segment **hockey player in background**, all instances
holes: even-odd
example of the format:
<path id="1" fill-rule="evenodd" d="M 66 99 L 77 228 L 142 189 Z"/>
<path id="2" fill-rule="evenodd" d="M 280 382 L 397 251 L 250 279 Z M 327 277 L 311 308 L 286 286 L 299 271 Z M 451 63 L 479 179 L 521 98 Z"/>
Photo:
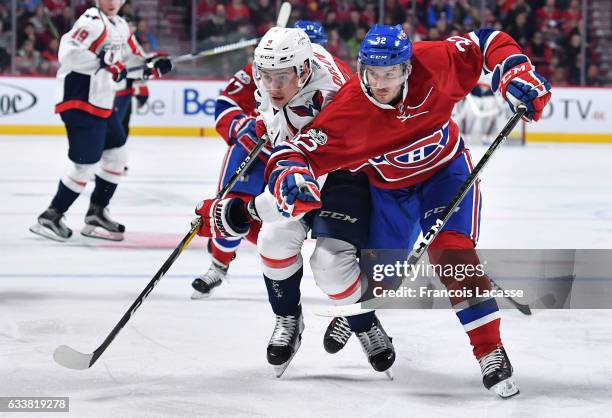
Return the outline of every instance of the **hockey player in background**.
<path id="1" fill-rule="evenodd" d="M 203 219 L 204 225 L 199 233 L 204 236 L 217 236 L 244 237 L 248 232 L 253 220 L 264 220 L 258 236 L 258 246 L 269 300 L 276 317 L 276 323 L 267 348 L 267 359 L 275 368 L 278 377 L 282 374 L 299 348 L 304 325 L 300 297 L 300 285 L 303 269 L 301 247 L 309 231 L 317 240 L 314 253 L 310 261 L 317 285 L 331 298 L 342 303 L 353 303 L 359 298 L 360 271 L 357 258 L 358 249 L 363 247 L 367 239 L 370 201 L 368 179 L 362 175 L 353 176 L 345 171 L 338 171 L 318 180 L 325 183 L 322 189 L 323 208 L 303 219 L 285 220 L 277 210 L 273 195 L 266 190 L 248 203 L 250 208 L 257 208 L 248 214 L 244 211 L 243 201 L 238 198 L 210 199 L 201 202 L 196 211 Z M 312 45 L 302 30 L 273 28 L 263 37 L 255 51 L 253 74 L 257 86 L 256 99 L 258 106 L 257 137 L 268 136 L 273 145 L 293 137 L 311 123 L 350 76 L 350 68 L 317 45 Z M 345 344 L 351 331 L 356 332 L 369 361 L 376 371 L 388 371 L 395 359 L 395 350 L 379 321 L 372 314 L 364 318 L 357 315 L 349 320 L 342 346 L 333 347 L 338 351 Z M 214 223 L 210 216 L 216 213 L 219 221 L 234 211 L 237 207 L 242 221 L 247 215 L 250 220 L 246 223 Z M 333 331 L 340 323 L 333 320 L 328 330 Z"/>
<path id="2" fill-rule="evenodd" d="M 477 83 L 482 71 L 493 73 L 492 89 L 504 98 L 513 112 L 521 102 L 527 106 L 526 120 L 538 121 L 550 98 L 550 84 L 537 72 L 512 38 L 503 32 L 481 29 L 462 36 L 454 36 L 444 41 L 415 43 L 414 47 L 400 27 L 374 25 L 362 43 L 359 55 L 359 77 L 351 79 L 305 131 L 275 147 L 266 169 L 269 191 L 274 194 L 278 210 L 291 219 L 320 207 L 318 177 L 341 168 L 366 171 L 372 186 L 372 227 L 368 248 L 409 249 L 411 232 L 416 224 L 427 232 L 436 220 L 435 214 L 445 207 L 464 182 L 472 168 L 469 152 L 465 149 L 456 124 L 450 118 L 454 105 L 465 97 Z M 468 298 L 454 297 L 451 302 L 473 348 L 473 353 L 480 365 L 484 386 L 504 398 L 518 394 L 519 390 L 512 376 L 513 370 L 500 337 L 500 315 L 495 298 Z M 479 265 L 475 247 L 479 235 L 481 196 L 477 182 L 429 248 L 430 263 L 441 265 Z M 492 288 L 488 277 L 473 275 L 457 281 L 451 275 L 439 278 L 448 289 L 481 290 Z"/>
<path id="3" fill-rule="evenodd" d="M 121 178 L 127 159 L 125 146 L 126 137 L 119 118 L 113 110 L 113 103 L 115 99 L 115 85 L 127 77 L 125 61 L 130 59 L 141 64 L 149 64 L 144 70 L 129 75 L 144 78 L 159 76 L 171 70 L 171 61 L 164 56 L 143 57 L 126 22 L 116 14 L 123 4 L 123 0 L 98 0 L 95 7 L 90 8 L 81 15 L 71 30 L 62 36 L 58 55 L 60 66 L 57 73 L 58 87 L 58 100 L 54 112 L 59 113 L 66 127 L 69 145 L 68 156 L 73 165 L 70 171 L 60 180 L 58 189 L 48 208 L 38 217 L 38 221 L 29 229 L 34 233 L 58 241 L 65 241 L 71 237 L 73 231 L 63 223 L 64 214 L 85 188 L 89 180 L 95 176 L 95 185 L 85 219 L 85 226 L 80 233 L 86 236 L 121 241 L 126 227 L 110 218 L 107 207 Z"/>

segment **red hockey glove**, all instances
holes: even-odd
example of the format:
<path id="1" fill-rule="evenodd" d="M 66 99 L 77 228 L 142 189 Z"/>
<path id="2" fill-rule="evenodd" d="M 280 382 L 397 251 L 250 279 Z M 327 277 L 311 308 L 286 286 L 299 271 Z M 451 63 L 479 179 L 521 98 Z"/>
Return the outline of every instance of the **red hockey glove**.
<path id="1" fill-rule="evenodd" d="M 135 84 L 134 87 L 134 96 L 136 97 L 138 105 L 139 110 L 141 108 L 145 105 L 149 98 L 149 91 L 147 85 L 143 84 Z"/>
<path id="2" fill-rule="evenodd" d="M 251 116 L 242 115 L 237 117 L 231 122 L 229 139 L 232 144 L 239 144 L 249 153 L 256 147 L 259 141 L 256 128 L 256 118 Z M 262 149 L 258 155 L 261 161 L 262 161 L 266 164 L 272 151 L 267 143 L 266 146 Z"/>
<path id="3" fill-rule="evenodd" d="M 167 53 L 161 52 L 156 52 L 153 56 L 146 59 L 145 62 L 146 65 L 143 74 L 144 78 L 147 79 L 154 78 L 152 79 L 161 78 L 165 74 L 172 70 L 173 66 L 172 62 Z"/>
<path id="4" fill-rule="evenodd" d="M 321 201 L 319 185 L 316 181 L 313 174 L 305 164 L 292 161 L 281 161 L 276 164 L 277 167 L 271 172 L 268 184 L 269 190 L 275 197 L 277 208 L 284 217 L 298 217 L 310 211 L 321 207 Z"/>
<path id="5" fill-rule="evenodd" d="M 113 81 L 118 82 L 124 80 L 127 76 L 127 70 L 123 62 L 119 60 L 114 60 L 114 53 L 109 50 L 105 51 L 101 51 L 98 56 L 100 60 L 100 66 L 105 70 L 111 73 Z"/>
<path id="6" fill-rule="evenodd" d="M 551 85 L 546 79 L 536 72 L 527 56 L 519 54 L 517 55 L 512 55 L 496 66 L 493 72 L 492 85 L 492 89 L 495 93 L 499 90 L 502 96 L 507 102 L 514 113 L 519 103 L 524 103 L 528 107 L 524 119 L 528 121 L 537 121 L 541 118 L 543 110 L 551 98 Z"/>
<path id="7" fill-rule="evenodd" d="M 196 208 L 195 213 L 201 217 L 202 221 L 202 226 L 198 233 L 199 236 L 216 238 L 223 237 L 244 237 L 249 231 L 248 212 L 246 208 L 246 204 L 240 199 L 236 198 L 226 199 L 216 199 L 206 199 L 200 202 Z"/>

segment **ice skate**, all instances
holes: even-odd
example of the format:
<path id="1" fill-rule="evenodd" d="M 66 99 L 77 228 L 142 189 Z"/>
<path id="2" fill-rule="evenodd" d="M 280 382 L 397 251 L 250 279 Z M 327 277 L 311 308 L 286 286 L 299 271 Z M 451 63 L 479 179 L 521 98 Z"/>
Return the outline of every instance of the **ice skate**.
<path id="1" fill-rule="evenodd" d="M 193 280 L 192 285 L 194 291 L 190 299 L 196 300 L 201 299 L 205 299 L 210 297 L 214 289 L 222 284 L 223 280 L 225 280 L 227 275 L 228 267 L 213 261 L 207 272 L 203 275 Z"/>
<path id="2" fill-rule="evenodd" d="M 49 239 L 61 242 L 64 242 L 72 236 L 72 230 L 64 224 L 63 219 L 65 216 L 54 208 L 50 207 L 42 213 L 38 218 L 37 223 L 31 226 L 29 230 L 34 233 Z"/>
<path id="3" fill-rule="evenodd" d="M 326 351 L 331 354 L 335 354 L 344 348 L 352 333 L 346 318 L 342 317 L 333 318 L 328 326 L 323 339 L 323 344 Z"/>
<path id="4" fill-rule="evenodd" d="M 293 315 L 284 316 L 276 315 L 276 322 L 274 330 L 267 347 L 267 359 L 269 363 L 274 366 L 276 378 L 280 378 L 288 366 L 300 346 L 301 342 L 302 333 L 304 329 L 304 325 L 301 307 L 300 305 L 297 312 Z"/>
<path id="5" fill-rule="evenodd" d="M 108 208 L 99 206 L 91 203 L 85 218 L 85 227 L 82 229 L 81 234 L 89 237 L 117 241 L 122 241 L 124 238 L 125 226 L 115 221 L 110 218 Z"/>
<path id="6" fill-rule="evenodd" d="M 519 388 L 512 377 L 513 369 L 504 348 L 501 346 L 478 360 L 480 365 L 483 377 L 483 383 L 485 388 L 494 392 L 503 399 L 509 398 L 519 393 Z"/>
<path id="7" fill-rule="evenodd" d="M 384 372 L 390 380 L 394 379 L 391 371 L 391 367 L 395 360 L 395 351 L 392 343 L 392 339 L 388 336 L 376 316 L 375 321 L 369 330 L 361 333 L 356 333 L 365 354 L 373 368 L 379 372 Z"/>

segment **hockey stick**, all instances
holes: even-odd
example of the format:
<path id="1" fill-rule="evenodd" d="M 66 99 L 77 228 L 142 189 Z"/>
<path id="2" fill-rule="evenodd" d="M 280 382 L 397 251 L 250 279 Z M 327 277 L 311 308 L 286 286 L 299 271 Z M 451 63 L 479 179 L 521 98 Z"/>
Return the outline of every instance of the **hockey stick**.
<path id="1" fill-rule="evenodd" d="M 170 57 L 173 64 L 190 61 L 201 58 L 213 56 L 246 48 L 257 44 L 260 40 L 260 38 L 251 38 L 253 39 L 243 40 L 237 42 L 219 46 L 196 53 L 187 54 L 175 57 Z M 291 3 L 287 2 L 283 2 L 280 7 L 276 22 L 276 26 L 282 27 L 286 27 L 289 20 L 292 8 Z M 153 67 L 153 62 L 142 65 L 128 68 L 127 73 Z"/>
<path id="2" fill-rule="evenodd" d="M 470 189 L 499 146 L 503 143 L 527 110 L 526 106 L 522 104 L 517 106 L 517 112 L 511 117 L 467 178 L 457 193 L 446 207 L 434 224 L 424 235 L 417 247 L 410 252 L 407 261 L 408 265 L 416 265 L 429 246 L 452 216 L 459 204 L 467 194 Z M 329 317 L 352 316 L 368 312 L 383 307 L 385 303 L 385 298 L 374 298 L 348 305 L 344 305 L 327 307 L 315 310 L 316 315 Z M 396 277 L 391 285 L 391 289 L 396 290 L 402 285 L 403 281 L 402 277 Z M 367 302 L 368 309 L 361 307 Z"/>
<path id="3" fill-rule="evenodd" d="M 192 223 L 189 231 L 152 279 L 143 290 L 127 311 L 98 348 L 91 354 L 82 353 L 66 345 L 62 345 L 56 348 L 53 355 L 54 360 L 59 364 L 67 368 L 72 369 L 82 370 L 90 368 L 104 352 L 141 305 L 143 301 L 147 298 L 153 289 L 164 276 L 176 260 L 187 247 L 202 226 L 201 218 L 197 217 Z M 252 165 L 256 160 L 258 155 L 265 145 L 267 141 L 268 137 L 264 137 L 259 140 L 256 146 L 247 156 L 237 169 L 226 185 L 218 192 L 217 198 L 223 198 L 241 177 Z"/>

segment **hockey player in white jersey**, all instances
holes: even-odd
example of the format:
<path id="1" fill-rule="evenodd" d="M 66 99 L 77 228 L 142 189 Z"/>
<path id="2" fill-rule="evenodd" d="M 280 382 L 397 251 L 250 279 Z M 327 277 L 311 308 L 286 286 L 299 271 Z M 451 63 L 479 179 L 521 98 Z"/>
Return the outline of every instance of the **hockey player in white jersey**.
<path id="1" fill-rule="evenodd" d="M 277 321 L 267 348 L 267 359 L 280 377 L 299 348 L 304 327 L 299 289 L 303 266 L 301 247 L 309 231 L 313 237 L 317 237 L 316 249 L 310 261 L 317 285 L 331 298 L 339 303 L 354 303 L 359 298 L 361 273 L 356 258 L 357 253 L 367 240 L 370 202 L 368 182 L 364 176 L 352 176 L 342 170 L 316 180 L 321 184 L 325 182 L 322 193 L 317 195 L 323 202 L 322 210 L 300 220 L 286 220 L 279 212 L 270 192 L 266 190 L 247 205 L 240 198 L 208 199 L 201 202 L 195 212 L 202 217 L 203 226 L 199 234 L 209 237 L 227 236 L 236 237 L 247 235 L 251 219 L 263 220 L 263 224 L 258 237 L 258 244 L 269 300 Z M 306 127 L 331 100 L 350 75 L 350 70 L 344 65 L 339 65 L 325 49 L 317 45 L 312 45 L 304 32 L 298 29 L 273 28 L 263 37 L 255 51 L 253 73 L 258 89 L 255 94 L 259 113 L 257 137 L 268 136 L 273 146 L 283 140 L 292 138 Z M 370 362 L 376 371 L 388 371 L 396 357 L 389 338 L 373 313 L 349 318 L 350 329 L 356 332 Z M 310 179 L 304 179 L 303 186 L 308 188 Z M 290 169 L 298 172 L 302 169 L 297 166 Z"/>
<path id="2" fill-rule="evenodd" d="M 95 174 L 95 186 L 90 199 L 90 205 L 85 217 L 85 226 L 80 233 L 87 236 L 121 241 L 126 227 L 110 218 L 107 207 L 121 178 L 127 159 L 125 146 L 126 136 L 119 119 L 113 108 L 117 83 L 127 77 L 126 62 L 138 64 L 150 64 L 143 70 L 129 75 L 133 78 L 158 77 L 172 69 L 171 61 L 166 57 L 154 55 L 150 57 L 144 56 L 126 22 L 117 14 L 124 0 L 97 0 L 96 5 L 83 13 L 70 31 L 62 36 L 58 56 L 60 64 L 57 75 L 58 85 L 58 97 L 54 112 L 59 113 L 66 127 L 69 145 L 68 156 L 73 165 L 69 172 L 60 180 L 58 189 L 48 208 L 38 217 L 38 221 L 29 229 L 34 233 L 58 241 L 65 241 L 71 237 L 72 231 L 61 219 Z"/>

